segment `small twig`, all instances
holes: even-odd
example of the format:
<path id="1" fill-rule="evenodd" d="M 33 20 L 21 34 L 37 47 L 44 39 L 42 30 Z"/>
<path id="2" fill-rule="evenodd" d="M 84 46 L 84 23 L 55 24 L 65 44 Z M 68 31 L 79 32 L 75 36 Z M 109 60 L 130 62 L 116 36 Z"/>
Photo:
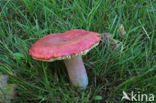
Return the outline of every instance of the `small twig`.
<path id="1" fill-rule="evenodd" d="M 17 20 L 9 17 L 8 17 L 0 15 L 1 17 L 7 19 L 5 18 L 16 21 Z"/>
<path id="2" fill-rule="evenodd" d="M 11 9 L 8 10 L 16 15 L 16 16 L 21 17 L 23 17 L 15 11 Z M 1 17 L 7 19 L 17 21 L 16 19 L 5 16 L 3 16 L 0 14 Z"/>
<path id="3" fill-rule="evenodd" d="M 8 10 L 16 15 L 16 16 L 20 17 L 22 16 L 15 11 L 11 9 Z"/>
<path id="4" fill-rule="evenodd" d="M 149 35 L 143 25 L 142 28 L 144 31 L 149 40 L 150 40 L 150 39 Z M 140 24 L 142 24 L 140 20 L 138 20 Z"/>
<path id="5" fill-rule="evenodd" d="M 147 32 L 144 27 L 142 27 L 149 40 L 150 40 L 149 34 Z"/>

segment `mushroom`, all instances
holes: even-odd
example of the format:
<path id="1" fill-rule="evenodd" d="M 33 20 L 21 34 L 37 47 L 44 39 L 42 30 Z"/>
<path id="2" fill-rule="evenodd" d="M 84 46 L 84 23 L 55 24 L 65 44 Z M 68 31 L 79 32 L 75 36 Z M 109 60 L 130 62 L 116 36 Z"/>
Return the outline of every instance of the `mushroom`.
<path id="1" fill-rule="evenodd" d="M 88 79 L 85 67 L 81 56 L 84 55 L 85 55 L 92 49 L 98 45 L 101 39 L 101 36 L 99 36 L 99 33 L 86 31 L 85 30 L 77 29 L 73 29 L 75 30 L 71 30 L 64 33 L 59 33 L 51 34 L 47 35 L 36 42 L 31 48 L 29 52 L 31 56 L 35 59 L 45 61 L 51 62 L 57 60 L 64 60 L 65 65 L 67 69 L 68 74 L 71 81 L 74 86 L 84 89 L 87 87 L 88 83 Z"/>

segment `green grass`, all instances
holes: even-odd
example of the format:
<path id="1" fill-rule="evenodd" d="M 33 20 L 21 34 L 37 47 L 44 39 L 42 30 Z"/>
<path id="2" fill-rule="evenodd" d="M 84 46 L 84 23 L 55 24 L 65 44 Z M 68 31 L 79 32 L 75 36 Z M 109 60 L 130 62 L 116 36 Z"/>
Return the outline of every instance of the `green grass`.
<path id="1" fill-rule="evenodd" d="M 1 0 L 0 3 L 0 72 L 9 76 L 9 82 L 18 85 L 16 89 L 16 96 L 12 103 L 85 103 L 121 103 L 122 92 L 123 90 L 129 93 L 133 91 L 145 93 L 152 93 L 156 95 L 156 22 L 156 0 L 83 0 L 56 0 L 58 1 L 50 0 Z M 118 52 L 110 50 L 108 45 L 102 42 L 101 42 L 99 46 L 92 50 L 85 56 L 83 58 L 87 71 L 89 79 L 89 84 L 86 90 L 81 91 L 73 87 L 70 83 L 66 69 L 62 61 L 58 61 L 50 63 L 33 60 L 29 54 L 30 46 L 42 37 L 50 33 L 63 32 L 76 28 L 99 32 L 99 33 L 108 32 L 113 34 L 113 38 L 122 42 L 122 47 Z M 122 37 L 118 31 L 119 24 L 123 24 L 126 31 L 125 35 Z M 100 96 L 99 100 L 95 100 Z"/>

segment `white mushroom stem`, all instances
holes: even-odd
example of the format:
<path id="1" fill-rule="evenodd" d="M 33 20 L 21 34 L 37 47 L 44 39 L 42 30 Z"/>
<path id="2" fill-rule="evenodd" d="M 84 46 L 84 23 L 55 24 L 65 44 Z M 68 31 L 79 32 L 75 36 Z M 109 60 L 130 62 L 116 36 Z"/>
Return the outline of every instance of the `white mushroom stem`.
<path id="1" fill-rule="evenodd" d="M 88 79 L 85 67 L 83 63 L 83 61 L 80 55 L 79 57 L 75 57 L 71 59 L 65 60 L 64 61 L 65 64 L 68 72 L 69 77 L 71 81 L 74 86 L 79 87 L 83 89 L 85 89 L 88 84 Z"/>

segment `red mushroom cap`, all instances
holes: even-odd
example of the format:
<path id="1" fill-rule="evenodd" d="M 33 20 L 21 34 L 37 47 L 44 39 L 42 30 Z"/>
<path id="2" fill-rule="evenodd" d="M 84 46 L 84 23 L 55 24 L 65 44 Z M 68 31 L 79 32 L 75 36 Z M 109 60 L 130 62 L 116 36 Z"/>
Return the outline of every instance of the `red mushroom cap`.
<path id="1" fill-rule="evenodd" d="M 70 58 L 73 56 L 81 55 L 85 54 L 92 48 L 96 46 L 100 42 L 101 38 L 100 36 L 96 36 L 100 34 L 99 33 L 91 32 L 79 29 L 73 29 L 75 30 L 71 30 L 64 33 L 60 33 L 50 34 L 37 41 L 31 48 L 29 52 L 32 57 L 36 59 L 50 61 L 56 60 L 60 60 Z"/>

